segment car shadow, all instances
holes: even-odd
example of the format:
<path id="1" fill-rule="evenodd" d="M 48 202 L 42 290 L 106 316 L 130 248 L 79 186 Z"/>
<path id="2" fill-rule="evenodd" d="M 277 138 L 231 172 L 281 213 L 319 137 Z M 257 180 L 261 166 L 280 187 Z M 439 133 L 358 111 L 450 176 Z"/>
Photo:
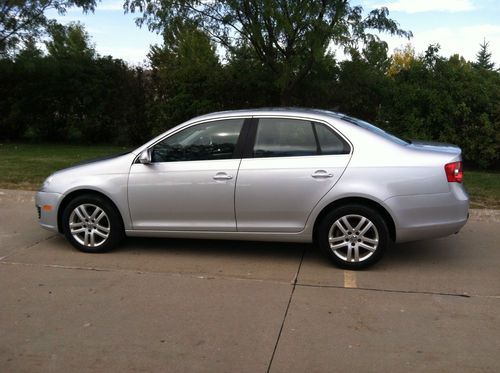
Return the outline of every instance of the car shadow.
<path id="1" fill-rule="evenodd" d="M 226 240 L 182 239 L 165 238 L 129 237 L 114 251 L 124 253 L 158 254 L 165 253 L 172 253 L 176 255 L 197 256 L 239 257 L 244 258 L 246 257 L 255 259 L 259 257 L 266 258 L 296 259 L 301 257 L 304 251 L 313 249 L 313 245 L 305 243 L 260 242 L 254 241 Z"/>
<path id="2" fill-rule="evenodd" d="M 264 260 L 270 258 L 288 260 L 300 259 L 304 253 L 305 262 L 310 262 L 323 266 L 332 266 L 331 263 L 318 247 L 307 243 L 291 243 L 229 240 L 218 240 L 163 238 L 130 237 L 114 252 L 142 254 L 140 255 L 168 253 L 182 256 L 217 257 L 250 258 L 254 260 L 260 257 Z M 460 259 L 460 255 L 457 251 L 452 238 L 437 239 L 391 245 L 380 262 L 376 267 L 409 266 L 428 263 L 449 263 Z"/>
<path id="3" fill-rule="evenodd" d="M 392 245 L 386 252 L 385 259 L 393 263 L 403 263 L 408 262 L 412 263 L 419 262 L 439 262 L 444 261 L 448 262 L 457 258 L 457 248 L 452 239 L 448 238 L 443 238 L 441 239 L 436 239 L 405 243 L 397 244 Z"/>

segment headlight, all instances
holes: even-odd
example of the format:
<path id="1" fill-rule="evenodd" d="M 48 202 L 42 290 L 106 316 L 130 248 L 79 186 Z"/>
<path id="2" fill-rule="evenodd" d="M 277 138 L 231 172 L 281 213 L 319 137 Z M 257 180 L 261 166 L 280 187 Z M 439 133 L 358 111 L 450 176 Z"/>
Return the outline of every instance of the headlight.
<path id="1" fill-rule="evenodd" d="M 40 191 L 46 191 L 48 188 L 51 182 L 52 182 L 53 177 L 52 175 L 48 177 L 43 183 L 40 189 Z"/>

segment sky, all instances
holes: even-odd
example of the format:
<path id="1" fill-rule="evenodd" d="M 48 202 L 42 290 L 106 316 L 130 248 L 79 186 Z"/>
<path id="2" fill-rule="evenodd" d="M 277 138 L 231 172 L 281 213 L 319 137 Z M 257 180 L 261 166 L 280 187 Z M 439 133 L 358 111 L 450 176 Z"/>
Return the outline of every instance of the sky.
<path id="1" fill-rule="evenodd" d="M 500 67 L 500 0 L 353 0 L 351 5 L 362 5 L 365 11 L 384 6 L 389 9 L 391 18 L 397 21 L 403 29 L 412 31 L 414 37 L 410 40 L 381 34 L 382 39 L 388 42 L 390 52 L 411 42 L 417 53 L 423 53 L 430 44 L 440 43 L 442 56 L 449 56 L 457 53 L 469 60 L 474 61 L 480 45 L 485 39 L 489 44 L 489 49 L 496 67 Z M 104 0 L 99 3 L 94 13 L 84 14 L 78 8 L 70 9 L 62 16 L 52 12 L 47 15 L 64 24 L 77 21 L 84 24 L 94 43 L 97 51 L 100 55 L 110 55 L 116 58 L 120 58 L 132 64 L 145 64 L 150 44 L 162 44 L 161 36 L 148 30 L 146 26 L 139 28 L 134 21 L 137 15 L 123 13 L 123 1 Z"/>

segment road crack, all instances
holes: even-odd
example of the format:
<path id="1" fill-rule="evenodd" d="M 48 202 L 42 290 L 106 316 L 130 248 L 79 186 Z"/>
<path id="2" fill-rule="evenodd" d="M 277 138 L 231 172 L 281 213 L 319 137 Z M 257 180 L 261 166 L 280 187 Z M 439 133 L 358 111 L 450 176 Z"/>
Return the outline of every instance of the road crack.
<path id="1" fill-rule="evenodd" d="M 481 297 L 481 295 L 477 295 L 465 293 L 460 294 L 460 293 L 437 292 L 429 291 L 407 290 L 385 289 L 376 288 L 358 287 L 349 287 L 333 285 L 311 284 L 298 283 L 295 285 L 300 287 L 323 288 L 330 288 L 352 290 L 359 290 L 381 292 L 392 293 L 415 294 L 433 295 L 448 296 L 467 298 L 476 297 Z M 494 296 L 488 296 L 491 297 L 496 297 Z"/>
<path id="2" fill-rule="evenodd" d="M 2 257 L 0 257 L 0 262 L 14 255 L 25 251 L 37 245 L 54 237 L 58 235 L 57 234 L 53 234 L 43 239 L 37 241 L 33 243 L 23 247 L 19 248 L 13 249 L 13 251 Z"/>
<path id="3" fill-rule="evenodd" d="M 306 247 L 304 247 L 298 267 L 293 280 L 292 281 L 292 289 L 290 293 L 289 299 L 284 314 L 278 335 L 269 364 L 266 372 L 269 373 L 276 353 L 277 349 L 282 333 L 284 326 L 288 313 L 293 296 L 296 287 L 298 282 L 298 278 L 300 271 L 304 258 L 306 250 Z"/>

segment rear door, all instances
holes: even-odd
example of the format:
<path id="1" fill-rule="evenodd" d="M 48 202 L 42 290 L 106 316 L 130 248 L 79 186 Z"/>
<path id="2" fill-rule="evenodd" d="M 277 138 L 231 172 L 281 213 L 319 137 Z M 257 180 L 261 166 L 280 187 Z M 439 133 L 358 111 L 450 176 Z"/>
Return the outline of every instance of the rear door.
<path id="1" fill-rule="evenodd" d="M 235 206 L 237 226 L 237 231 L 274 232 L 297 232 L 304 229 L 307 218 L 314 207 L 320 200 L 338 181 L 350 159 L 351 147 L 343 137 L 325 124 L 305 120 L 282 118 L 262 118 L 253 122 L 254 126 L 249 134 L 249 142 L 245 157 L 241 162 L 238 175 L 235 197 Z"/>

